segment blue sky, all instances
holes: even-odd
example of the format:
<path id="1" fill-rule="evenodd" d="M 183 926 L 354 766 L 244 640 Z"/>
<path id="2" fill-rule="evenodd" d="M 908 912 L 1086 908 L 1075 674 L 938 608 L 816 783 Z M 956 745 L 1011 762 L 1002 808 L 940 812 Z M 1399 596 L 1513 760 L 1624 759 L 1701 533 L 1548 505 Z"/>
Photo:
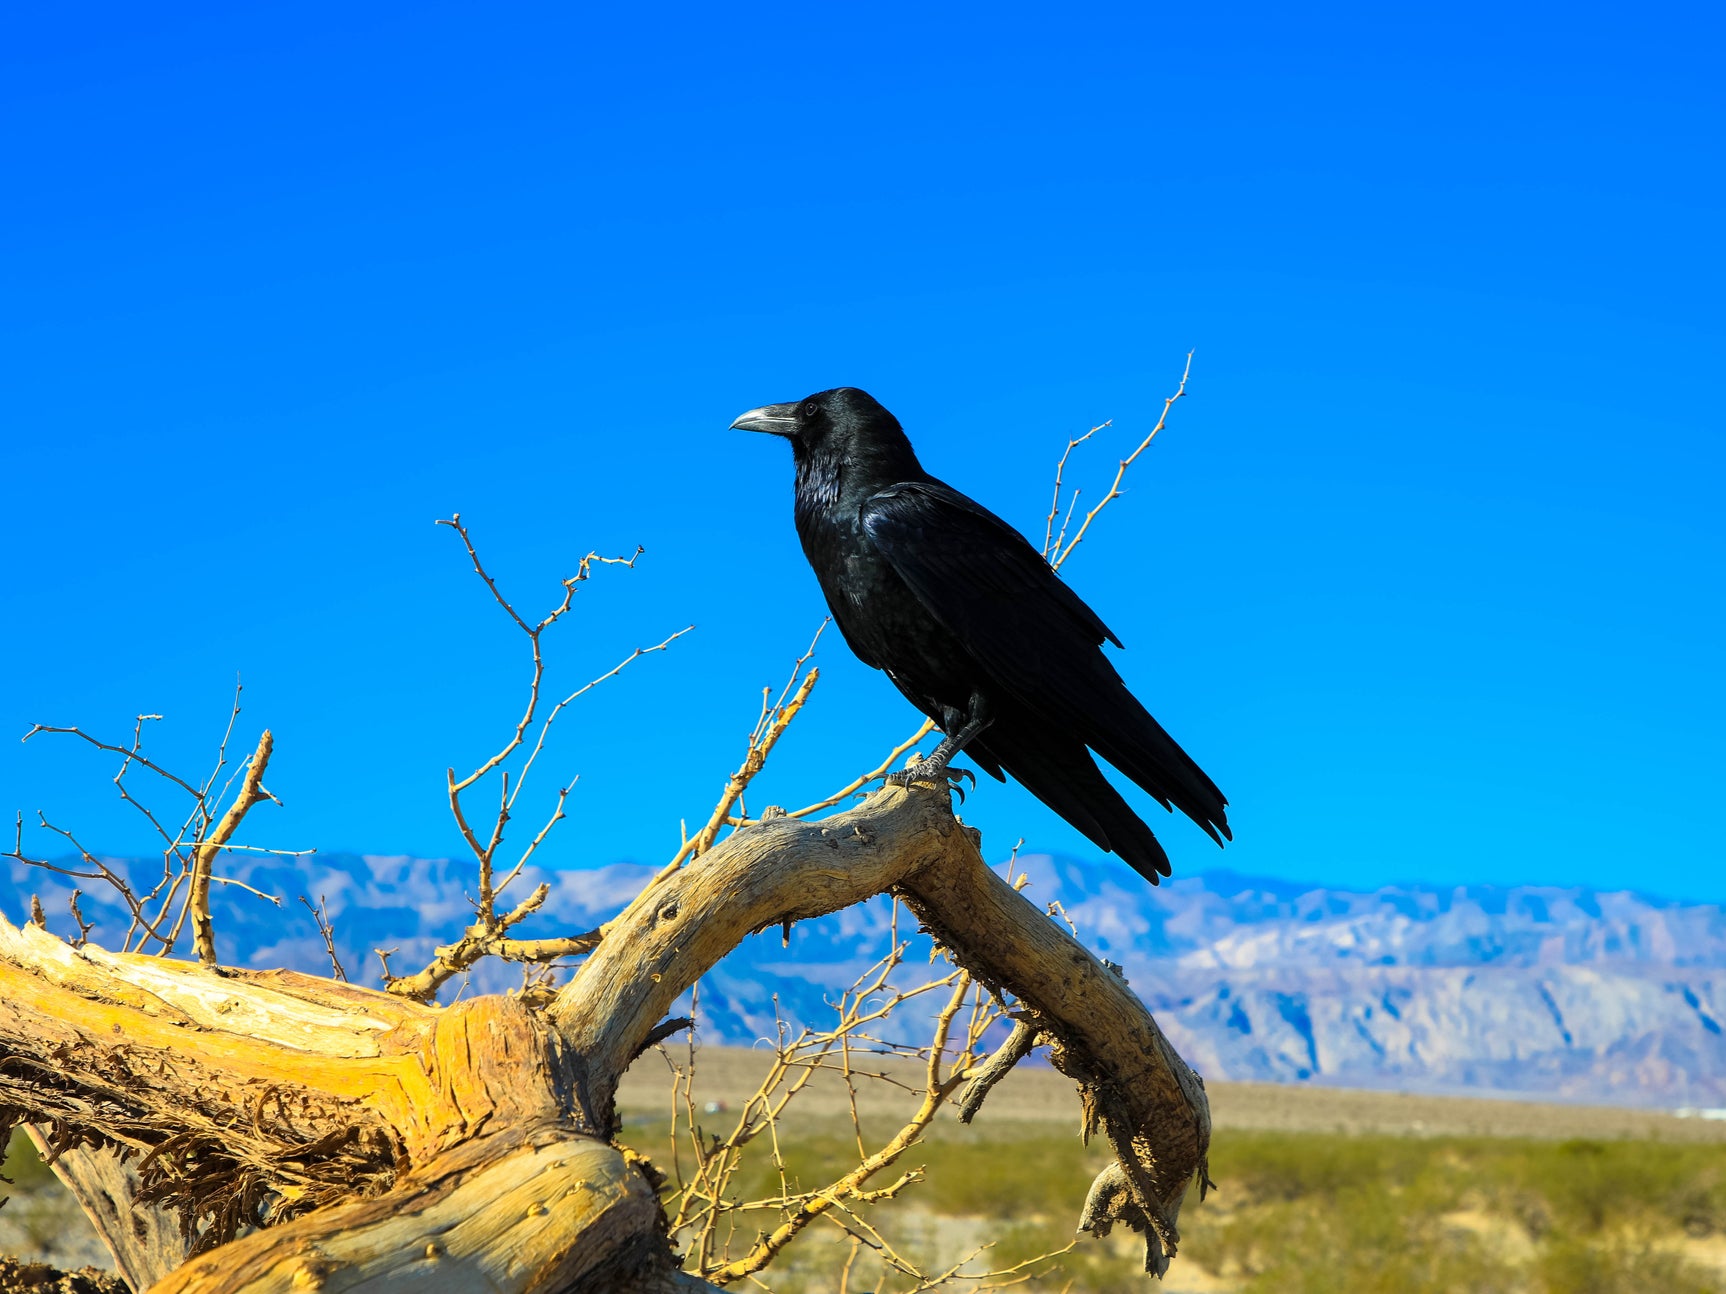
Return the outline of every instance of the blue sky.
<path id="1" fill-rule="evenodd" d="M 1238 841 L 1226 854 L 1153 808 L 1178 870 L 1217 866 L 1348 885 L 1400 880 L 1588 882 L 1722 900 L 1722 340 L 1721 18 L 1711 6 L 1411 6 L 687 8 L 300 6 L 59 6 L 13 15 L 1 51 L 0 465 L 9 487 L 0 712 L 0 803 L 76 827 L 93 848 L 135 854 L 150 844 L 86 750 L 17 736 L 37 721 L 121 734 L 138 711 L 164 712 L 155 748 L 178 767 L 200 766 L 222 724 L 236 670 L 248 685 L 240 741 L 272 727 L 280 808 L 255 815 L 253 843 L 433 855 L 457 849 L 440 788 L 445 765 L 472 766 L 507 733 L 525 674 L 523 651 L 434 519 L 459 510 L 523 611 L 549 607 L 583 552 L 648 550 L 635 573 L 602 572 L 548 642 L 555 688 L 693 621 L 697 632 L 582 701 L 548 757 L 548 783 L 582 774 L 549 862 L 661 860 L 716 798 L 769 681 L 777 685 L 824 612 L 792 533 L 785 447 L 725 429 L 741 409 L 843 383 L 866 387 L 900 415 L 928 467 L 1040 536 L 1053 462 L 1068 436 L 1113 417 L 1118 435 L 1078 465 L 1093 498 L 1196 350 L 1190 394 L 1069 572 L 1126 643 L 1122 673 L 1231 797 Z M 822 650 L 823 681 L 756 798 L 801 803 L 874 761 L 917 717 L 833 636 Z M 1092 851 L 1027 794 L 987 783 L 963 810 L 991 845 Z"/>

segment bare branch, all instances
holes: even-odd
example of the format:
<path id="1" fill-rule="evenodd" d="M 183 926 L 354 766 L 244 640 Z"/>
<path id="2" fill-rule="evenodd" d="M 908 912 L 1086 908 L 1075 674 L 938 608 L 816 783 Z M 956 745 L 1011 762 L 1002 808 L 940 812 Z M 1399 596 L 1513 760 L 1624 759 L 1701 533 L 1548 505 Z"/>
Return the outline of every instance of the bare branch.
<path id="1" fill-rule="evenodd" d="M 209 878 L 212 883 L 236 888 L 242 890 L 279 908 L 283 902 L 280 896 L 270 894 L 235 878 L 219 876 L 212 873 Z"/>
<path id="2" fill-rule="evenodd" d="M 1046 560 L 1049 556 L 1052 548 L 1058 550 L 1059 544 L 1052 539 L 1053 524 L 1060 507 L 1064 470 L 1069 457 L 1074 449 L 1092 438 L 1098 432 L 1112 426 L 1112 419 L 1095 426 L 1081 436 L 1069 440 L 1059 459 L 1055 476 L 1051 507 L 1046 520 L 1045 539 L 1041 550 Z M 1062 529 L 1064 538 L 1065 525 Z"/>
<path id="3" fill-rule="evenodd" d="M 185 780 L 169 772 L 145 757 L 134 747 L 130 748 L 117 746 L 99 740 L 87 734 L 77 727 L 62 727 L 38 724 L 32 726 L 21 740 L 26 742 L 39 733 L 74 735 L 100 750 L 122 755 L 127 763 L 136 763 L 152 771 L 183 790 L 197 800 L 201 799 L 201 792 Z M 139 720 L 160 718 L 155 715 L 139 716 Z"/>
<path id="4" fill-rule="evenodd" d="M 806 1194 L 784 1221 L 742 1257 L 704 1275 L 721 1286 L 765 1268 L 804 1228 L 850 1196 L 864 1203 L 890 1198 L 921 1175 L 907 1175 L 883 1190 L 871 1192 L 862 1189 L 871 1178 L 896 1162 L 920 1137 L 960 1080 L 957 1076 L 941 1077 L 941 1064 L 950 1027 L 972 986 L 968 976 L 957 975 L 949 999 L 937 1017 L 934 1040 L 929 1050 L 926 1085 L 922 1101 L 900 1130 L 878 1151 L 863 1158 L 857 1167 L 823 1190 Z"/>
<path id="5" fill-rule="evenodd" d="M 805 704 L 820 676 L 820 669 L 811 669 L 789 702 L 775 709 L 763 730 L 758 726 L 759 737 L 752 739 L 744 760 L 737 770 L 731 774 L 718 803 L 703 828 L 681 848 L 659 876 L 664 876 L 676 871 L 688 859 L 699 856 L 711 847 L 728 818 L 731 808 L 765 765 L 774 746 Z"/>
<path id="6" fill-rule="evenodd" d="M 1076 487 L 1073 491 L 1066 511 L 1062 518 L 1060 530 L 1054 541 L 1053 552 L 1058 553 L 1062 545 L 1064 545 L 1073 514 L 1082 495 L 1082 489 Z"/>
<path id="7" fill-rule="evenodd" d="M 689 625 L 652 646 L 638 647 L 611 669 L 589 681 L 559 701 L 547 717 L 535 745 L 518 776 L 514 791 L 508 794 L 504 807 L 505 813 L 512 807 L 528 774 L 544 745 L 551 726 L 565 707 L 602 683 L 618 675 L 633 662 L 644 656 L 667 650 L 671 643 L 693 631 L 695 625 Z M 513 880 L 551 829 L 563 816 L 563 805 L 570 787 L 560 789 L 555 814 L 536 836 L 503 882 L 499 883 L 494 892 L 499 892 Z"/>
<path id="8" fill-rule="evenodd" d="M 834 807 L 874 783 L 883 779 L 896 768 L 901 758 L 936 728 L 933 720 L 926 719 L 916 732 L 893 748 L 875 768 L 855 778 L 840 790 L 821 800 L 791 812 L 787 816 L 794 818 L 806 818 L 825 809 Z"/>
<path id="9" fill-rule="evenodd" d="M 1115 476 L 1105 497 L 1087 513 L 1078 531 L 1070 542 L 1050 562 L 1057 570 L 1062 566 L 1086 535 L 1093 521 L 1110 502 L 1121 495 L 1120 487 L 1127 471 L 1152 442 L 1165 425 L 1170 411 L 1175 403 L 1184 396 L 1194 352 L 1189 351 L 1177 390 L 1167 398 L 1156 423 L 1134 450 L 1119 462 Z"/>
<path id="10" fill-rule="evenodd" d="M 540 638 L 544 631 L 569 611 L 576 588 L 590 577 L 594 565 L 618 565 L 632 569 L 645 550 L 640 546 L 629 558 L 607 558 L 592 552 L 583 558 L 575 575 L 563 581 L 564 596 L 560 604 L 531 628 L 503 595 L 481 561 L 470 535 L 457 513 L 447 520 L 438 520 L 435 524 L 451 527 L 460 537 L 475 571 L 483 581 L 497 603 L 529 639 L 532 645 L 533 666 L 528 703 L 510 739 L 504 747 L 457 784 L 451 777 L 457 793 L 465 790 L 502 763 L 520 746 L 537 710 L 544 667 Z"/>
<path id="11" fill-rule="evenodd" d="M 607 936 L 558 995 L 550 1012 L 568 1046 L 585 1058 L 575 1098 L 596 1122 L 608 1122 L 618 1075 L 639 1042 L 683 991 L 749 932 L 843 908 L 885 888 L 901 894 L 947 954 L 995 993 L 1012 995 L 1038 1033 L 1050 1039 L 1052 1063 L 1079 1083 L 1089 1108 L 1117 1154 L 1136 1157 L 1126 1169 L 1136 1208 L 1142 1198 L 1156 1262 L 1164 1262 L 1178 1241 L 1175 1219 L 1188 1184 L 1203 1167 L 1210 1129 L 1203 1090 L 1122 980 L 979 859 L 972 837 L 952 820 L 946 795 L 938 789 L 887 787 L 857 808 L 813 824 L 784 818 L 749 826 L 718 844 L 694 867 L 648 889 L 608 927 Z M 710 1202 L 682 1216 L 681 1222 L 716 1237 L 714 1191 L 730 1154 L 721 1147 L 703 1151 L 691 1189 Z M 951 1091 L 970 1074 L 971 1059 L 943 1074 L 931 1048 L 929 1086 Z M 828 1211 L 793 1191 L 783 1203 L 792 1218 L 807 1206 Z M 702 1261 L 722 1262 L 716 1243 L 695 1249 Z"/>
<path id="12" fill-rule="evenodd" d="M 544 963 L 587 952 L 598 944 L 601 932 L 597 930 L 574 936 L 529 940 L 509 938 L 506 932 L 542 906 L 550 893 L 550 884 L 542 883 L 510 913 L 489 922 L 477 919 L 456 943 L 437 948 L 432 963 L 412 976 L 394 977 L 385 963 L 386 988 L 391 994 L 429 1003 L 444 984 L 490 955 L 517 963 Z"/>
<path id="13" fill-rule="evenodd" d="M 545 747 L 552 727 L 567 706 L 645 655 L 663 651 L 694 628 L 692 624 L 651 646 L 639 647 L 612 668 L 561 698 L 545 717 L 521 767 L 515 772 L 503 766 L 524 744 L 539 712 L 546 668 L 541 636 L 572 609 L 574 594 L 598 565 L 633 567 L 645 550 L 639 546 L 630 557 L 604 557 L 592 551 L 580 561 L 576 575 L 563 580 L 563 598 L 548 614 L 532 625 L 515 609 L 486 568 L 459 514 L 436 523 L 456 531 L 474 570 L 498 604 L 530 642 L 532 665 L 526 703 L 506 743 L 465 777 L 458 778 L 453 767 L 446 769 L 446 796 L 455 824 L 479 866 L 475 922 L 458 942 L 440 950 L 433 962 L 415 976 L 386 977 L 390 991 L 427 1001 L 447 979 L 485 956 L 506 954 L 515 960 L 539 960 L 524 954 L 504 933 L 515 918 L 498 918 L 495 900 L 519 875 L 558 822 L 562 822 L 573 779 L 557 790 L 553 811 L 501 880 L 496 877 L 497 855 L 525 782 Z M 484 843 L 469 818 L 461 795 L 493 771 L 500 773 L 497 806 Z M 586 948 L 582 936 L 558 945 L 573 951 Z"/>
<path id="14" fill-rule="evenodd" d="M 22 811 L 15 819 L 15 842 L 13 850 L 4 855 L 32 867 L 77 879 L 101 880 L 110 885 L 132 913 L 134 930 L 143 925 L 149 937 L 165 943 L 165 938 L 157 932 L 161 918 L 153 924 L 147 919 L 140 901 L 127 881 L 82 846 L 72 832 L 52 824 L 38 811 L 39 826 L 67 840 L 78 853 L 82 861 L 93 870 L 80 871 L 26 855 L 22 849 Z"/>
<path id="15" fill-rule="evenodd" d="M 333 927 L 328 919 L 325 896 L 321 895 L 315 907 L 305 896 L 301 895 L 298 900 L 311 913 L 324 943 L 334 976 L 338 981 L 347 982 L 348 977 L 340 961 L 335 947 Z"/>
<path id="16" fill-rule="evenodd" d="M 193 929 L 194 944 L 200 963 L 213 967 L 217 961 L 209 903 L 210 870 L 216 855 L 231 837 L 251 808 L 260 801 L 274 798 L 263 788 L 262 779 L 273 750 L 273 737 L 270 729 L 265 729 L 252 756 L 239 792 L 208 839 L 200 842 L 195 853 L 188 900 Z"/>
<path id="17" fill-rule="evenodd" d="M 88 943 L 90 931 L 94 928 L 94 924 L 86 919 L 78 903 L 84 891 L 75 887 L 69 899 L 69 909 L 78 929 L 78 935 L 70 941 L 73 948 L 82 948 Z"/>
<path id="18" fill-rule="evenodd" d="M 744 792 L 766 764 L 772 750 L 807 701 L 819 677 L 819 669 L 812 669 L 799 681 L 802 670 L 814 656 L 821 637 L 832 617 L 825 617 L 802 655 L 796 659 L 777 701 L 772 701 L 770 688 L 763 688 L 761 712 L 749 735 L 744 760 L 730 776 L 717 805 L 696 837 L 689 837 L 686 823 L 680 824 L 682 842 L 672 860 L 654 877 L 654 885 L 675 873 L 687 861 L 710 849 L 722 827 L 741 825 L 748 818 L 731 816 L 732 805 L 739 805 Z"/>
<path id="19" fill-rule="evenodd" d="M 969 1124 L 980 1109 L 989 1093 L 1011 1070 L 1018 1062 L 1030 1054 L 1037 1044 L 1037 1030 L 1027 1021 L 1022 1019 L 1017 1021 L 1008 1039 L 971 1079 L 962 1095 L 957 1113 L 958 1122 Z"/>

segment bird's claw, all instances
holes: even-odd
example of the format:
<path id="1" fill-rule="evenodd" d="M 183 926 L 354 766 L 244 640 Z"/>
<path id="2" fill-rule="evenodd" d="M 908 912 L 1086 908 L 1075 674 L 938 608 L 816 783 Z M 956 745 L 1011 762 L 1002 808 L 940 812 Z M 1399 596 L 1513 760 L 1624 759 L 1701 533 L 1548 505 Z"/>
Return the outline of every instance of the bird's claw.
<path id="1" fill-rule="evenodd" d="M 959 797 L 961 805 L 965 800 L 967 792 L 964 784 L 968 779 L 971 789 L 975 789 L 976 777 L 972 770 L 945 765 L 937 766 L 931 761 L 925 760 L 885 777 L 886 784 L 909 788 L 914 782 L 935 783 L 944 780 Z"/>

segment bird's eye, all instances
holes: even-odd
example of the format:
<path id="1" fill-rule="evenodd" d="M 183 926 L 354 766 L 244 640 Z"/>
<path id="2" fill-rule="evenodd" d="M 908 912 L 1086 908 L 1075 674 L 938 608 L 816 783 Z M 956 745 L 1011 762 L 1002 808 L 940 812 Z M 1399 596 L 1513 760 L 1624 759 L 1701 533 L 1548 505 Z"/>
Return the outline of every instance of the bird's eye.
<path id="1" fill-rule="evenodd" d="M 803 408 L 803 413 L 806 418 L 814 418 L 818 412 L 818 405 L 813 401 L 808 401 Z"/>

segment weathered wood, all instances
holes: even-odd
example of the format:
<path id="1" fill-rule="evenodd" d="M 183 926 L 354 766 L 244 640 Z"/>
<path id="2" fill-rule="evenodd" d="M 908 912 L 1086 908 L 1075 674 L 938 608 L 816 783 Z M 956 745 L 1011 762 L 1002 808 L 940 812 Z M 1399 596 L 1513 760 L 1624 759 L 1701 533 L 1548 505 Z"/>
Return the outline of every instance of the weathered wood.
<path id="1" fill-rule="evenodd" d="M 953 819 L 945 787 L 884 788 L 857 807 L 816 823 L 782 818 L 745 828 L 650 887 L 617 918 L 547 1011 L 514 997 L 481 997 L 439 1009 L 364 988 L 283 972 L 241 972 L 67 945 L 39 929 L 0 923 L 0 1117 L 38 1121 L 50 1147 L 92 1146 L 60 1165 L 67 1172 L 102 1146 L 130 1152 L 133 1198 L 198 1216 L 221 1237 L 243 1222 L 265 1227 L 192 1259 L 151 1286 L 164 1294 L 260 1294 L 274 1290 L 455 1291 L 555 1294 L 584 1289 L 653 1292 L 712 1288 L 675 1271 L 647 1171 L 614 1145 L 616 1083 L 679 995 L 751 932 L 835 911 L 888 890 L 900 894 L 957 961 L 994 989 L 1014 996 L 1058 1066 L 1077 1081 L 1088 1126 L 1102 1129 L 1121 1162 L 1120 1186 L 1088 1223 L 1124 1220 L 1148 1230 L 1154 1268 L 1166 1266 L 1183 1191 L 1202 1169 L 1210 1131 L 1204 1092 L 1126 984 L 981 862 L 973 835 Z"/>
<path id="2" fill-rule="evenodd" d="M 856 808 L 817 822 L 780 818 L 759 823 L 732 835 L 682 870 L 649 887 L 607 927 L 602 942 L 556 999 L 550 1012 L 572 1053 L 580 1058 L 579 1099 L 590 1120 L 603 1127 L 611 1123 L 616 1084 L 649 1033 L 681 994 L 749 934 L 791 920 L 809 919 L 848 907 L 892 888 L 915 871 L 955 865 L 976 851 L 952 816 L 943 794 L 887 788 Z"/>
<path id="3" fill-rule="evenodd" d="M 403 1178 L 393 1190 L 371 1199 L 332 1207 L 239 1240 L 189 1263 L 151 1288 L 150 1294 L 267 1294 L 317 1290 L 333 1294 L 471 1294 L 475 1291 L 534 1290 L 572 1294 L 630 1289 L 639 1266 L 653 1267 L 642 1247 L 657 1237 L 658 1204 L 644 1176 L 616 1149 L 600 1141 L 548 1130 L 532 1137 L 504 1133 L 467 1142 Z"/>
<path id="4" fill-rule="evenodd" d="M 973 1075 L 961 1095 L 956 1114 L 959 1122 L 967 1124 L 973 1120 L 991 1091 L 1014 1067 L 1034 1050 L 1038 1040 L 1036 1027 L 1021 1018 L 1015 1024 L 1008 1038 Z"/>
<path id="5" fill-rule="evenodd" d="M 1148 1266 L 1161 1275 L 1178 1242 L 1177 1217 L 1185 1192 L 1195 1177 L 1203 1184 L 1210 1136 L 1209 1106 L 1201 1081 L 1180 1057 L 1126 982 L 982 861 L 973 848 L 969 859 L 953 866 L 921 870 L 907 878 L 902 887 L 911 909 L 977 979 L 1012 993 L 1032 1010 L 1035 1032 L 1051 1039 L 1051 1063 L 1078 1083 L 1088 1129 L 1099 1127 L 1107 1136 L 1133 1192 L 1135 1211 L 1123 1208 L 1113 1216 L 1147 1232 Z"/>
<path id="6" fill-rule="evenodd" d="M 1152 1270 L 1163 1271 L 1178 1242 L 1177 1215 L 1188 1184 L 1203 1176 L 1210 1135 L 1208 1105 L 1202 1086 L 1122 979 L 982 862 L 975 837 L 953 818 L 944 788 L 888 786 L 854 809 L 815 823 L 777 818 L 748 828 L 643 894 L 607 928 L 605 940 L 560 994 L 552 1014 L 585 1069 L 578 1077 L 579 1100 L 591 1121 L 609 1126 L 616 1081 L 650 1028 L 680 995 L 748 933 L 837 910 L 894 888 L 960 963 L 988 985 L 1016 996 L 1034 1012 L 1034 1030 L 1052 1039 L 1052 1061 L 1079 1085 L 1088 1126 L 1105 1132 L 1133 1189 L 1130 1204 L 1113 1215 L 1146 1231 Z"/>
<path id="7" fill-rule="evenodd" d="M 136 1155 L 129 1161 L 110 1148 L 81 1146 L 65 1149 L 54 1162 L 54 1170 L 83 1209 L 112 1258 L 119 1273 L 133 1290 L 144 1290 L 183 1264 L 191 1252 L 177 1212 L 141 1203 L 142 1183 L 136 1168 Z M 40 1155 L 49 1156 L 53 1151 L 46 1131 L 34 1125 L 25 1128 Z"/>
<path id="8" fill-rule="evenodd" d="M 200 1107 L 253 1104 L 260 1089 L 270 1090 L 273 1102 L 298 1094 L 323 1100 L 327 1116 L 303 1115 L 299 1126 L 333 1132 L 343 1116 L 390 1129 L 408 1162 L 419 1163 L 492 1120 L 558 1117 L 569 1112 L 553 1055 L 562 1045 L 541 1014 L 510 997 L 480 997 L 439 1010 L 374 991 L 291 972 L 211 971 L 187 962 L 91 949 L 75 950 L 35 926 L 14 927 L 0 918 L 0 1046 L 18 1057 L 54 1055 L 67 1056 L 88 1053 L 87 1073 L 122 1064 L 138 1082 L 101 1095 L 137 1109 L 114 1121 L 121 1133 L 103 1137 L 140 1149 L 152 1144 L 124 1131 L 128 1121 L 156 1109 L 177 1130 L 196 1112 L 177 1109 L 177 1097 L 195 1093 Z M 520 1082 L 538 1066 L 545 1072 L 535 1085 Z"/>

